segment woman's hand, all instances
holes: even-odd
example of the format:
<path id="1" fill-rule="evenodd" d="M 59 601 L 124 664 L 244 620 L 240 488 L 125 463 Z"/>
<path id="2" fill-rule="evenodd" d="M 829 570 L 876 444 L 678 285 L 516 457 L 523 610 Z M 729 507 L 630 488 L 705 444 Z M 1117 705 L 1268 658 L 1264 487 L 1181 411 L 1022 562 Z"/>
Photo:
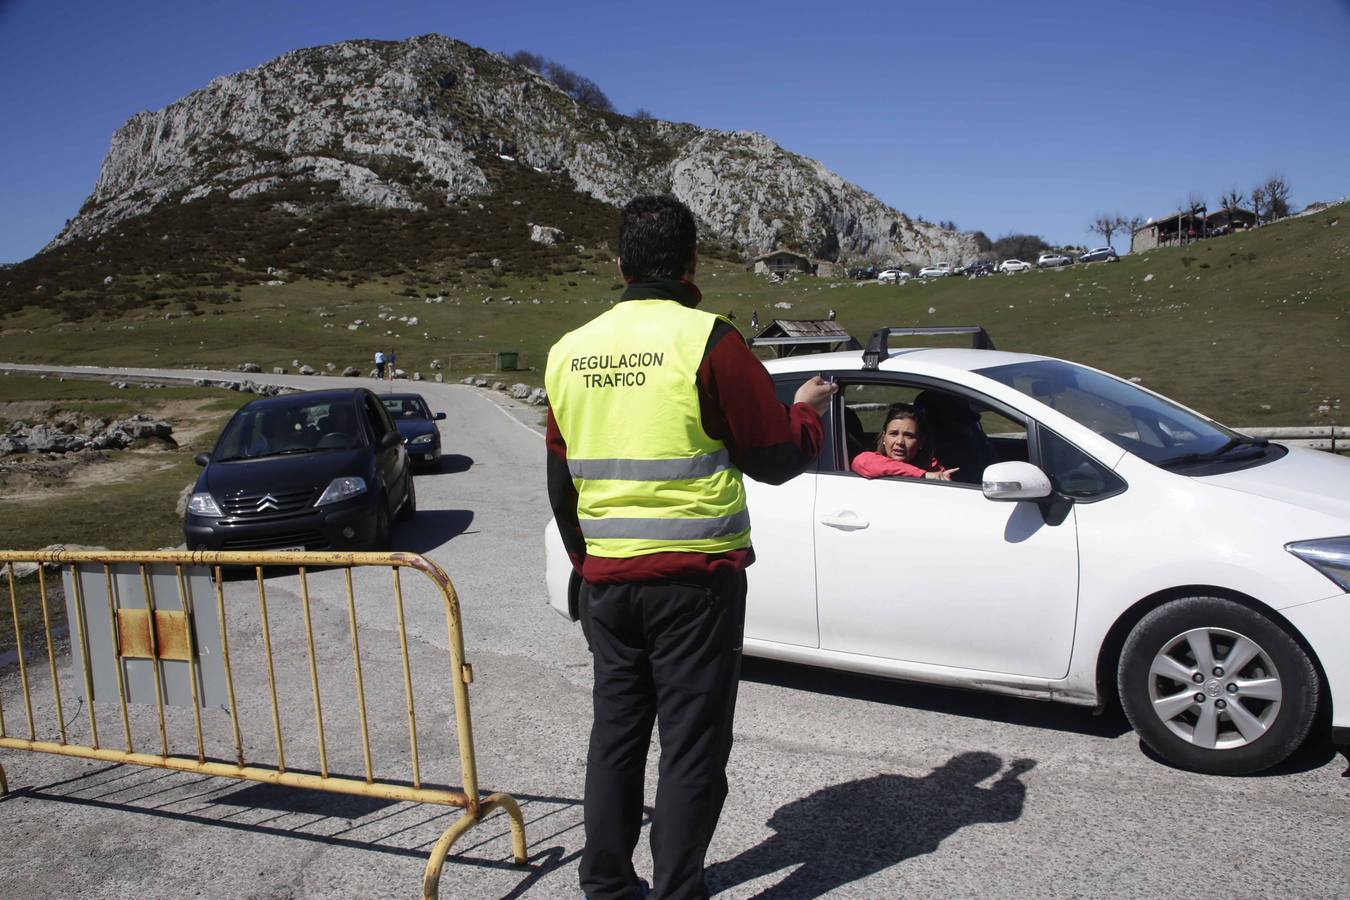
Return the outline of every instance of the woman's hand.
<path id="1" fill-rule="evenodd" d="M 954 474 L 959 471 L 959 467 L 941 471 L 926 472 L 923 478 L 930 480 L 951 481 Z"/>

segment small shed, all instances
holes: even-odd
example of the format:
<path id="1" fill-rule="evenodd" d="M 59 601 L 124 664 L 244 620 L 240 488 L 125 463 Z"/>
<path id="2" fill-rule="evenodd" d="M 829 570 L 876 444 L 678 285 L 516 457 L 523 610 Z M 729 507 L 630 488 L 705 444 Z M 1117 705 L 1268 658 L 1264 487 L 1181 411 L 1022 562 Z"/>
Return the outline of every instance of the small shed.
<path id="1" fill-rule="evenodd" d="M 847 332 L 835 320 L 789 320 L 775 319 L 750 340 L 751 347 L 766 347 L 771 349 L 777 358 L 812 353 L 862 349 L 861 343 Z"/>
<path id="2" fill-rule="evenodd" d="M 793 274 L 816 274 L 816 264 L 806 255 L 793 251 L 780 248 L 756 257 L 753 262 L 753 269 L 756 274 L 772 274 L 776 275 Z"/>

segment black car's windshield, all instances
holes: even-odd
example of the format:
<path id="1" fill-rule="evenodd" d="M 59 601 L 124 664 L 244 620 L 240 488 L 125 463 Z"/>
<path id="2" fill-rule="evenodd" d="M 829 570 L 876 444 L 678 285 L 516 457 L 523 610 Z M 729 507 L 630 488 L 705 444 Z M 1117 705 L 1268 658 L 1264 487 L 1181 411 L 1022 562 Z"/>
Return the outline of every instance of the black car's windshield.
<path id="1" fill-rule="evenodd" d="M 364 434 L 355 406 L 347 399 L 317 401 L 298 396 L 289 402 L 274 403 L 241 409 L 229 422 L 218 440 L 213 455 L 214 463 L 333 450 L 350 449 L 365 444 Z"/>
<path id="2" fill-rule="evenodd" d="M 424 402 L 420 396 L 388 396 L 381 399 L 384 406 L 394 420 L 402 418 L 410 418 L 431 419 L 430 413 Z"/>
<path id="3" fill-rule="evenodd" d="M 1252 455 L 1264 453 L 1265 441 L 1242 435 L 1131 384 L 1070 363 L 1054 360 L 1042 360 L 980 369 L 978 373 L 1017 390 L 1071 418 L 1125 450 L 1161 467 L 1174 468 L 1192 464 L 1250 459 Z"/>

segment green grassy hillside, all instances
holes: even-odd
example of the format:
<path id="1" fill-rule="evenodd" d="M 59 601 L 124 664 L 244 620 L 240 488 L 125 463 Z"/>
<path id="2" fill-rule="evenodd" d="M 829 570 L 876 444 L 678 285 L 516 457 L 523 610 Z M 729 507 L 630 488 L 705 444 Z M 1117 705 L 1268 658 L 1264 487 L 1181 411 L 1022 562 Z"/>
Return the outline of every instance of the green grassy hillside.
<path id="1" fill-rule="evenodd" d="M 1126 257 L 1119 262 L 980 279 L 956 278 L 897 286 L 804 277 L 780 286 L 708 254 L 697 276 L 708 310 L 732 314 L 746 330 L 752 310 L 761 318 L 821 318 L 832 308 L 849 331 L 863 339 L 878 325 L 983 324 L 1000 348 L 1062 356 L 1129 377 L 1235 425 L 1346 422 L 1350 389 L 1350 207 L 1343 206 L 1242 234 Z M 506 377 L 540 384 L 546 350 L 560 334 L 599 313 L 620 291 L 606 239 L 614 220 L 585 205 L 578 234 L 566 247 L 512 250 L 510 239 L 531 216 L 512 206 L 490 230 L 505 264 L 494 270 L 468 237 L 445 239 L 440 256 L 418 256 L 406 247 L 396 253 L 386 227 L 396 219 L 411 237 L 446 225 L 385 214 L 362 241 L 391 254 L 387 272 L 376 271 L 379 254 L 361 251 L 361 266 L 339 272 L 298 257 L 280 256 L 291 272 L 283 285 L 261 285 L 269 261 L 265 250 L 198 282 L 180 265 L 173 290 L 150 295 L 155 266 L 138 264 L 116 303 L 99 304 L 102 283 L 87 283 L 34 306 L 31 293 L 8 293 L 7 314 L 0 322 L 0 361 L 234 367 L 243 362 L 290 367 L 294 359 L 321 368 L 325 362 L 368 368 L 375 349 L 397 349 L 400 368 L 430 374 L 429 361 L 455 354 L 518 350 L 525 371 Z M 362 242 L 349 236 L 324 258 L 336 266 Z M 64 264 L 73 271 L 100 271 L 73 255 Z M 567 215 L 554 198 L 542 198 L 555 218 Z M 197 290 L 217 292 L 214 303 L 192 300 Z M 452 375 L 485 370 L 478 361 Z M 122 249 L 134 257 L 137 245 L 128 241 Z M 357 318 L 371 323 L 350 331 Z M 397 320 L 416 316 L 415 327 Z"/>

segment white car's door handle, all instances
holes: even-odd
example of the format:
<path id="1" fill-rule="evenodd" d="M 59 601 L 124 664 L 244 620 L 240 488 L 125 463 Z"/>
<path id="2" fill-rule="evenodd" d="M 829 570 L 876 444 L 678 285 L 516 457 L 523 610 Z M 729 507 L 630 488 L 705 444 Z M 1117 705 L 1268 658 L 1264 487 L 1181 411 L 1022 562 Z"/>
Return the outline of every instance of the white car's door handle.
<path id="1" fill-rule="evenodd" d="M 866 529 L 870 523 L 851 512 L 846 511 L 837 515 L 821 517 L 820 523 L 827 526 L 843 530 L 859 530 Z"/>

